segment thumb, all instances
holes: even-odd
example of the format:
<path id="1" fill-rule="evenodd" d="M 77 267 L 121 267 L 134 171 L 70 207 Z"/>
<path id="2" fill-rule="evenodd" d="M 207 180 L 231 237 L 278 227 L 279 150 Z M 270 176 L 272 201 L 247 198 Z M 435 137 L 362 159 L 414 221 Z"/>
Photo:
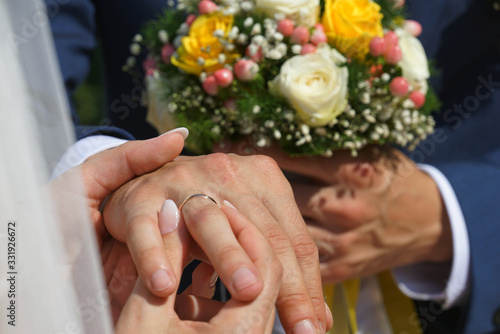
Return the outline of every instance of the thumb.
<path id="1" fill-rule="evenodd" d="M 187 128 L 180 128 L 173 131 L 152 139 L 141 141 L 132 141 L 119 146 L 113 149 L 107 150 L 93 156 L 80 166 L 80 170 L 84 185 L 89 197 L 96 200 L 101 201 L 111 192 L 115 190 L 134 177 L 156 170 L 179 155 L 184 145 L 184 141 L 188 134 Z"/>

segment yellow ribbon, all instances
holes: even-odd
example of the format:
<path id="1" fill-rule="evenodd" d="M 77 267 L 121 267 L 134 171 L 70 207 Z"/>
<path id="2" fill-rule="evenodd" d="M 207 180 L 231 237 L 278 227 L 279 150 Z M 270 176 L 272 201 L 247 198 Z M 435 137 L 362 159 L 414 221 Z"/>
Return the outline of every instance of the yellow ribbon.
<path id="1" fill-rule="evenodd" d="M 326 297 L 326 301 L 332 311 L 334 318 L 334 326 L 327 334 L 352 334 L 356 333 L 358 329 L 356 313 L 356 307 L 360 286 L 360 279 L 353 279 L 337 285 L 330 284 L 324 285 L 323 290 Z M 392 333 L 398 333 L 417 334 L 422 333 L 420 326 L 416 325 L 408 320 L 416 313 L 415 307 L 412 301 L 402 293 L 396 285 L 390 272 L 386 271 L 377 275 L 378 280 L 384 302 L 380 307 L 384 307 L 392 329 Z"/>

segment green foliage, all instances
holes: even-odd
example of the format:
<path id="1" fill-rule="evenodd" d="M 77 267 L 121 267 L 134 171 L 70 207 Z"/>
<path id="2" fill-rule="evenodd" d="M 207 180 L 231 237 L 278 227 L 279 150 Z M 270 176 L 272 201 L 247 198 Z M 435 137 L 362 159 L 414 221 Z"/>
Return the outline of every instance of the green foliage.
<path id="1" fill-rule="evenodd" d="M 397 8 L 394 6 L 395 0 L 375 0 L 376 4 L 377 2 L 381 8 L 381 12 L 383 15 L 382 24 L 384 28 L 394 29 L 395 25 L 394 23 L 402 22 L 407 15 L 404 6 Z"/>
<path id="2" fill-rule="evenodd" d="M 163 43 L 159 40 L 158 36 L 158 32 L 162 30 L 166 31 L 171 42 L 174 39 L 181 24 L 185 22 L 187 15 L 185 12 L 170 9 L 166 9 L 154 19 L 146 22 L 142 30 L 141 29 L 141 34 L 144 38 L 145 43 L 147 47 L 152 49 L 153 51 L 160 52 Z"/>
<path id="3" fill-rule="evenodd" d="M 442 104 L 441 102 L 435 93 L 433 88 L 430 85 L 427 92 L 424 105 L 419 109 L 422 114 L 429 115 L 433 112 L 436 112 L 440 110 Z"/>

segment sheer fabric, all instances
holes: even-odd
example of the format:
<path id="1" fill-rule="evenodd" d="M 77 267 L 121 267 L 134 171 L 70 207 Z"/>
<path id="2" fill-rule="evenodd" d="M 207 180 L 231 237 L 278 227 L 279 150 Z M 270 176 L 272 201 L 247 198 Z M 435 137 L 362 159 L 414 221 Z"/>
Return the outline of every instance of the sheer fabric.
<path id="1" fill-rule="evenodd" d="M 52 169 L 64 152 L 74 140 L 68 110 L 44 4 L 38 0 L 9 1 L 0 0 L 0 116 L 0 258 L 0 288 L 1 312 L 0 333 L 112 333 L 112 328 L 107 291 L 105 287 L 95 239 L 85 207 L 85 199 L 80 180 L 56 181 L 56 187 L 46 187 Z M 59 194 L 53 194 L 49 189 L 56 189 Z M 56 5 L 63 5 L 67 1 L 58 1 Z"/>

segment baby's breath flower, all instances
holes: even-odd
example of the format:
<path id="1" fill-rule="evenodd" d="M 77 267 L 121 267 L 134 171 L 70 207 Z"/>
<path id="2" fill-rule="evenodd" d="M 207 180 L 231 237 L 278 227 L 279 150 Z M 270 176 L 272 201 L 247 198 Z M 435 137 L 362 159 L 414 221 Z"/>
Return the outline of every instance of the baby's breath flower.
<path id="1" fill-rule="evenodd" d="M 133 41 L 137 43 L 141 43 L 143 40 L 143 36 L 139 34 L 137 34 L 133 37 Z"/>
<path id="2" fill-rule="evenodd" d="M 141 48 L 139 44 L 135 43 L 132 43 L 130 46 L 130 53 L 131 51 L 132 55 L 135 55 L 136 56 L 140 54 L 140 52 Z"/>
<path id="3" fill-rule="evenodd" d="M 237 42 L 240 44 L 244 44 L 243 45 L 247 44 L 248 40 L 248 36 L 244 34 L 239 34 L 237 38 Z"/>
<path id="4" fill-rule="evenodd" d="M 134 67 L 136 64 L 136 58 L 132 56 L 129 56 L 126 61 L 126 65 L 130 67 Z"/>
<path id="5" fill-rule="evenodd" d="M 252 11 L 254 6 L 252 5 L 254 4 L 249 1 L 245 1 L 241 2 L 240 6 L 243 11 L 248 12 Z"/>
<path id="6" fill-rule="evenodd" d="M 164 30 L 163 29 L 158 31 L 158 39 L 163 43 L 168 43 L 169 40 L 168 33 Z"/>
<path id="7" fill-rule="evenodd" d="M 266 54 L 266 58 L 276 60 L 282 59 L 283 55 L 277 48 L 269 50 Z"/>
<path id="8" fill-rule="evenodd" d="M 301 54 L 302 48 L 302 46 L 298 44 L 295 44 L 291 46 L 292 53 L 297 54 L 295 55 Z"/>
<path id="9" fill-rule="evenodd" d="M 276 140 L 280 140 L 282 135 L 281 136 L 281 132 L 279 130 L 275 129 L 273 133 L 273 135 Z"/>
<path id="10" fill-rule="evenodd" d="M 244 27 L 249 28 L 252 26 L 254 21 L 252 17 L 247 17 L 244 21 L 243 23 Z"/>

